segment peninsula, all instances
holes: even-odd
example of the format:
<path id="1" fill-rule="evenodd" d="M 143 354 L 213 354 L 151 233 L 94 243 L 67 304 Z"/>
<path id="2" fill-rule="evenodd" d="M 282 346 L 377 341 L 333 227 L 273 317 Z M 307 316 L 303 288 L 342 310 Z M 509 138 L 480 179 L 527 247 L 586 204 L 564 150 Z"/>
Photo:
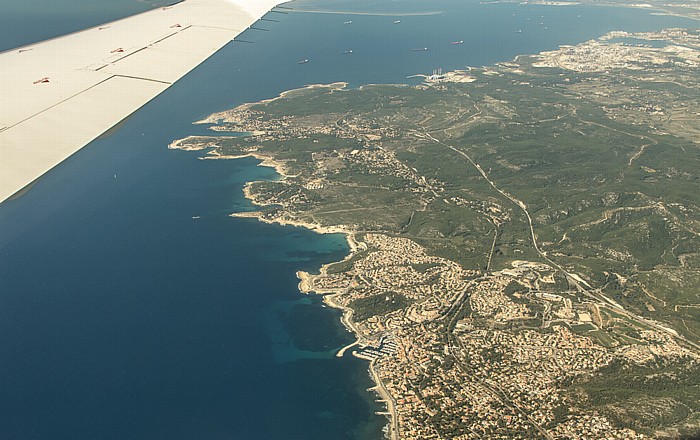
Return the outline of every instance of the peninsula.
<path id="1" fill-rule="evenodd" d="M 252 133 L 245 137 L 191 137 L 174 142 L 170 147 L 206 151 L 204 159 L 252 155 L 276 166 L 282 180 L 250 182 L 244 190 L 260 211 L 243 214 L 265 221 L 346 233 L 353 251 L 345 260 L 324 266 L 318 274 L 299 273 L 302 290 L 323 295 L 327 304 L 345 310 L 343 322 L 358 337 L 358 345 L 348 350 L 369 361 L 377 392 L 387 405 L 390 437 L 410 439 L 599 439 L 684 438 L 700 435 L 700 221 L 700 131 L 700 31 L 671 29 L 656 33 L 612 34 L 580 45 L 515 59 L 495 66 L 427 78 L 421 86 L 373 85 L 351 90 L 343 83 L 308 87 L 263 102 L 247 104 L 209 117 L 218 132 Z"/>

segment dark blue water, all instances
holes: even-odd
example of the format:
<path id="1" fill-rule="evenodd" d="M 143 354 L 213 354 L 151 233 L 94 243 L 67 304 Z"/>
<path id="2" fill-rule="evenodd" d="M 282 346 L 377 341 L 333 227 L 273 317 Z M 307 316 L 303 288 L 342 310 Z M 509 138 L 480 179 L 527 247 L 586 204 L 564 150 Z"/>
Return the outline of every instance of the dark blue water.
<path id="1" fill-rule="evenodd" d="M 86 0 L 0 0 L 0 51 L 40 41 L 73 32 L 146 11 L 154 7 L 172 4 L 174 0 L 110 0 L 106 1 Z"/>
<path id="2" fill-rule="evenodd" d="M 206 131 L 190 123 L 235 104 L 267 98 L 303 84 L 344 80 L 356 85 L 377 82 L 401 82 L 410 74 L 509 60 L 517 54 L 537 52 L 599 36 L 610 30 L 645 30 L 693 23 L 636 10 L 489 5 L 454 0 L 429 2 L 389 2 L 371 9 L 388 15 L 274 14 L 281 23 L 265 23 L 271 32 L 249 31 L 244 38 L 256 44 L 232 44 L 133 116 L 114 136 L 94 142 L 44 177 L 24 196 L 0 206 L 0 439 L 143 440 L 168 439 L 324 439 L 379 438 L 384 420 L 373 413 L 380 409 L 364 390 L 371 385 L 364 363 L 351 357 L 336 359 L 332 352 L 353 339 L 338 323 L 338 313 L 322 307 L 318 300 L 297 293 L 295 271 L 313 270 L 348 253 L 341 236 L 319 236 L 303 229 L 267 225 L 228 217 L 229 212 L 252 208 L 240 193 L 245 181 L 277 177 L 250 158 L 236 161 L 200 161 L 195 153 L 166 150 L 171 140 Z M 22 35 L 44 35 L 52 20 L 39 21 L 33 32 L 7 16 L 27 14 L 18 4 L 0 3 L 4 50 L 28 42 Z M 144 4 L 127 0 L 56 24 L 56 29 L 75 30 L 90 20 L 92 25 Z M 435 15 L 401 16 L 402 12 L 431 12 Z M 334 6 L 344 10 L 357 6 L 350 2 Z M 413 47 L 430 47 L 429 52 L 410 52 Z M 57 0 L 50 4 L 70 5 L 72 0 Z M 465 45 L 451 46 L 453 40 L 465 40 Z M 353 55 L 338 54 L 352 48 Z"/>

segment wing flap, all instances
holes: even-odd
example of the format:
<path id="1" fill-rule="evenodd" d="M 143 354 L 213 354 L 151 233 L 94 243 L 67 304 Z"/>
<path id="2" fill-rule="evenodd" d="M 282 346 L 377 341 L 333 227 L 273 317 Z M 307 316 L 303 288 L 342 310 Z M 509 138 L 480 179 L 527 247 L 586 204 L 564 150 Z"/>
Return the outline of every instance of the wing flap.
<path id="1" fill-rule="evenodd" d="M 127 117 L 144 102 L 148 102 L 168 87 L 168 84 L 115 76 L 84 92 L 47 110 L 10 130 L 0 131 L 0 162 L 4 171 L 0 174 L 0 200 L 4 200 L 76 152 L 76 145 L 86 145 L 120 121 Z M 86 125 L 93 126 L 93 130 L 83 130 Z M 128 95 L 121 92 L 125 90 L 129 90 Z M 38 136 L 42 141 L 36 142 Z"/>
<path id="2" fill-rule="evenodd" d="M 76 33 L 6 52 L 0 54 L 0 93 L 4 102 L 0 106 L 0 203 L 5 200 L 130 115 L 245 30 L 279 2 L 275 0 L 186 0 L 172 6 L 158 9 Z"/>
<path id="3" fill-rule="evenodd" d="M 100 72 L 148 79 L 165 82 L 173 83 L 190 71 L 192 67 L 199 64 L 232 40 L 231 30 L 192 26 L 176 34 L 130 56 L 121 59 L 104 67 Z"/>
<path id="4" fill-rule="evenodd" d="M 41 76 L 37 74 L 30 76 L 21 69 L 8 68 L 4 73 L 2 79 L 2 98 L 3 102 L 0 106 L 0 124 L 11 127 L 24 121 L 92 87 L 109 78 L 110 74 L 83 71 L 63 72 L 54 71 L 48 76 Z M 8 79 L 4 78 L 7 73 Z"/>

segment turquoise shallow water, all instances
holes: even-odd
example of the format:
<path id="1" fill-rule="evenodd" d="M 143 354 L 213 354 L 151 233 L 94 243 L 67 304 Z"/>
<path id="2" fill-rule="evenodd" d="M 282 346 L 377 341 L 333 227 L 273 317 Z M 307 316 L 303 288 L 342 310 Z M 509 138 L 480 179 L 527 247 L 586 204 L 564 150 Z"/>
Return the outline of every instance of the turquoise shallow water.
<path id="1" fill-rule="evenodd" d="M 136 114 L 113 136 L 93 143 L 39 181 L 24 197 L 0 206 L 0 414 L 0 439 L 343 439 L 380 437 L 384 419 L 372 413 L 381 409 L 365 389 L 371 386 L 364 363 L 351 357 L 336 359 L 331 353 L 353 339 L 338 323 L 339 313 L 322 307 L 317 298 L 300 296 L 296 288 L 296 270 L 316 270 L 322 263 L 339 259 L 349 251 L 342 236 L 320 236 L 298 228 L 272 226 L 228 217 L 229 212 L 252 208 L 240 191 L 247 180 L 277 178 L 271 169 L 257 167 L 257 160 L 200 161 L 197 154 L 165 149 L 173 139 L 207 131 L 191 122 L 240 103 L 272 97 L 281 91 L 311 83 L 349 81 L 353 86 L 378 82 L 404 82 L 412 74 L 491 63 L 596 37 L 610 30 L 643 30 L 693 23 L 636 10 L 479 4 L 459 1 L 407 2 L 332 2 L 335 11 L 370 12 L 378 15 L 294 13 L 273 16 L 281 22 L 264 24 L 270 32 L 248 31 L 244 37 L 256 44 L 231 44 Z M 82 3 L 65 0 L 41 2 L 0 4 L 1 48 L 8 49 L 41 36 L 73 30 L 150 7 L 138 1 Z M 37 5 L 51 6 L 39 17 L 32 8 Z M 303 2 L 310 10 L 325 2 Z M 428 52 L 411 52 L 413 47 L 429 47 Z M 463 39 L 464 45 L 448 44 Z"/>

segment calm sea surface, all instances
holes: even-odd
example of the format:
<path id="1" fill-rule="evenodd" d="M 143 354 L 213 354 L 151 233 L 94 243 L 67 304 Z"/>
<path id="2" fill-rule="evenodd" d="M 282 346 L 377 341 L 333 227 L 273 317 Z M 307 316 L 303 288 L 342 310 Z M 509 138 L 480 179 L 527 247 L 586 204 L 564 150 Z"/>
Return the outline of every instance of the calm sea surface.
<path id="1" fill-rule="evenodd" d="M 256 160 L 202 161 L 193 153 L 166 150 L 172 139 L 207 132 L 191 122 L 240 103 L 272 97 L 281 91 L 312 83 L 346 81 L 355 86 L 370 83 L 406 82 L 406 76 L 439 68 L 450 69 L 484 65 L 597 37 L 611 30 L 639 31 L 698 24 L 633 9 L 527 6 L 452 0 L 385 2 L 325 1 L 297 3 L 305 9 L 333 8 L 343 14 L 297 13 L 272 15 L 281 22 L 264 24 L 271 32 L 248 31 L 244 38 L 256 44 L 231 44 L 132 117 L 115 135 L 95 142 L 40 180 L 25 196 L 0 206 L 0 440 L 354 439 L 379 438 L 385 420 L 373 413 L 382 409 L 365 389 L 371 386 L 364 363 L 349 356 L 337 360 L 332 353 L 353 339 L 338 323 L 339 313 L 323 307 L 318 299 L 298 294 L 295 270 L 316 270 L 321 264 L 342 258 L 349 251 L 342 236 L 319 236 L 300 228 L 280 227 L 227 217 L 229 212 L 253 209 L 240 192 L 246 180 L 277 178 L 271 169 L 257 167 Z M 167 2 L 62 0 L 0 1 L 0 51 L 145 10 Z M 411 52 L 411 48 L 428 47 L 426 52 Z"/>

